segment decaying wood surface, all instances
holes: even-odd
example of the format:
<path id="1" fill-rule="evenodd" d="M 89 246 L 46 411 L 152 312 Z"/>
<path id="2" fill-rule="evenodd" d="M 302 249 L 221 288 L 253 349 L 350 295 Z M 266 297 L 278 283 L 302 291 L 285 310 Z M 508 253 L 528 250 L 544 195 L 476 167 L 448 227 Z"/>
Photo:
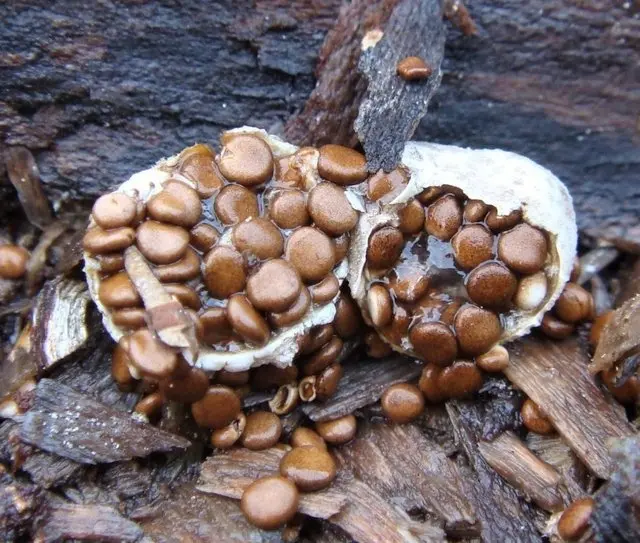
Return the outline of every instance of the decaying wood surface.
<path id="1" fill-rule="evenodd" d="M 216 8 L 189 0 L 176 4 L 146 2 L 100 3 L 87 10 L 80 0 L 51 4 L 42 0 L 21 0 L 0 5 L 0 65 L 4 75 L 0 82 L 0 239 L 33 239 L 28 289 L 36 290 L 45 277 L 44 259 L 54 260 L 53 273 L 78 273 L 79 241 L 88 207 L 96 196 L 140 170 L 196 141 L 215 142 L 222 130 L 246 123 L 282 133 L 295 144 L 357 143 L 353 123 L 367 93 L 366 79 L 358 71 L 362 38 L 368 30 L 381 29 L 390 43 L 424 45 L 410 30 L 419 17 L 402 24 L 402 9 L 418 9 L 416 0 L 356 0 L 221 2 Z M 571 344 L 526 339 L 513 353 L 509 378 L 544 408 L 561 435 L 518 438 L 522 395 L 503 379 L 488 378 L 476 400 L 429 407 L 417 423 L 403 428 L 360 421 L 359 437 L 338 453 L 344 467 L 334 487 L 303 499 L 308 531 L 301 540 L 315 543 L 441 541 L 451 536 L 492 541 L 538 541 L 548 516 L 541 509 L 556 510 L 558 495 L 565 501 L 594 491 L 595 475 L 610 478 L 597 494 L 594 521 L 598 541 L 624 541 L 639 528 L 629 511 L 637 505 L 637 438 L 626 438 L 611 452 L 607 439 L 632 432 L 620 410 L 607 402 L 586 371 L 586 353 Z M 520 152 L 546 165 L 567 182 L 573 194 L 584 242 L 608 240 L 616 246 L 595 248 L 581 278 L 585 281 L 627 252 L 640 253 L 640 211 L 637 68 L 640 58 L 639 9 L 632 3 L 602 2 L 473 0 L 465 9 L 458 0 L 446 0 L 447 38 L 442 83 L 414 137 L 473 147 L 500 147 Z M 95 322 L 88 340 L 79 325 L 75 346 L 60 351 L 57 336 L 47 334 L 47 313 L 42 311 L 33 335 L 44 354 L 47 377 L 34 393 L 19 398 L 28 415 L 0 423 L 0 531 L 10 540 L 38 536 L 42 539 L 281 541 L 281 535 L 251 528 L 236 507 L 242 488 L 262 472 L 275 473 L 282 451 L 240 451 L 211 457 L 200 469 L 206 438 L 185 409 L 172 402 L 165 406 L 159 429 L 133 421 L 129 415 L 140 394 L 119 392 L 109 373 L 113 343 Z M 339 393 L 325 404 L 307 405 L 286 417 L 287 431 L 305 417 L 321 421 L 359 410 L 368 418 L 381 415 L 377 401 L 387 385 L 416 378 L 422 368 L 409 359 L 393 358 L 347 365 Z M 23 298 L 0 310 L 3 338 L 16 337 L 32 301 Z M 58 217 L 79 211 L 80 229 L 54 219 L 37 186 L 40 174 Z M 393 156 L 394 135 L 373 136 L 390 149 L 363 147 L 369 154 Z M 382 92 L 395 87 L 373 79 L 369 92 L 376 111 Z M 12 299 L 19 283 L 0 280 L 0 301 Z M 41 295 L 57 298 L 66 294 L 58 282 L 49 282 Z M 390 55 L 372 56 L 371 65 L 391 69 Z M 231 498 L 195 490 L 199 476 L 202 488 Z M 144 455 L 178 448 L 178 453 Z M 256 406 L 269 397 L 251 397 Z M 1 357 L 0 376 L 8 375 Z"/>
<path id="2" fill-rule="evenodd" d="M 607 440 L 631 435 L 633 431 L 619 405 L 615 406 L 601 393 L 587 367 L 589 360 L 584 350 L 574 338 L 559 342 L 532 337 L 514 343 L 509 349 L 511 361 L 505 373 L 509 380 L 522 390 L 540 407 L 559 433 L 564 437 L 571 448 L 593 473 L 602 478 L 608 478 L 612 468 L 611 459 L 607 446 Z"/>
<path id="3" fill-rule="evenodd" d="M 355 410 L 366 405 L 376 402 L 387 388 L 393 384 L 412 380 L 419 376 L 422 367 L 413 360 L 399 355 L 395 355 L 382 360 L 372 359 L 345 366 L 344 374 L 334 395 L 325 402 L 306 404 L 303 408 L 304 413 L 313 421 L 331 420 L 351 413 Z"/>
<path id="4" fill-rule="evenodd" d="M 534 507 L 527 502 L 525 497 L 507 483 L 489 466 L 480 453 L 478 445 L 482 438 L 482 419 L 488 417 L 480 402 L 448 402 L 446 406 L 453 428 L 454 434 L 461 449 L 464 453 L 456 459 L 462 482 L 465 495 L 470 497 L 476 505 L 476 513 L 480 521 L 481 531 L 480 537 L 484 541 L 507 541 L 517 533 L 519 542 L 538 542 L 540 538 L 537 523 L 539 516 Z"/>
<path id="5" fill-rule="evenodd" d="M 126 460 L 156 452 L 167 452 L 180 449 L 185 449 L 191 444 L 188 440 L 137 421 L 125 413 L 111 409 L 74 390 L 51 379 L 41 379 L 36 388 L 32 407 L 26 414 L 22 423 L 20 433 L 21 440 L 44 450 L 81 463 L 93 464 Z"/>
<path id="6" fill-rule="evenodd" d="M 490 442 L 483 441 L 478 443 L 479 450 L 486 462 L 498 473 L 511 484 L 520 490 L 540 507 L 551 512 L 563 510 L 563 499 L 559 488 L 562 478 L 555 469 L 535 456 L 519 438 L 510 432 L 505 432 Z"/>
<path id="7" fill-rule="evenodd" d="M 362 424 L 357 439 L 336 451 L 342 465 L 386 499 L 407 511 L 420 511 L 442 524 L 447 535 L 454 537 L 477 536 L 480 532 L 473 505 L 464 494 L 457 467 L 446 455 L 439 445 L 427 439 L 415 425 Z"/>
<path id="8" fill-rule="evenodd" d="M 325 519 L 348 533 L 354 540 L 366 543 L 374 543 L 379 541 L 406 543 L 417 541 L 421 536 L 429 541 L 444 541 L 443 533 L 438 527 L 427 523 L 416 523 L 392 505 L 365 482 L 353 478 L 353 473 L 342 470 L 332 485 L 327 489 L 310 493 L 302 493 L 300 499 L 300 511 L 310 517 Z M 239 449 L 213 456 L 204 462 L 197 487 L 202 492 L 240 499 L 243 490 L 258 477 L 273 475 L 279 473 L 279 462 L 286 452 L 280 449 L 273 448 L 261 451 L 252 451 L 245 449 Z"/>
<path id="9" fill-rule="evenodd" d="M 640 535 L 640 519 L 638 512 L 640 505 L 640 499 L 638 492 L 640 485 L 640 440 L 637 435 L 631 438 L 621 439 L 611 445 L 611 453 L 616 465 L 610 481 L 601 488 L 595 495 L 596 504 L 592 519 L 592 523 L 595 534 L 595 540 L 599 543 L 630 543 L 637 540 Z"/>
<path id="10" fill-rule="evenodd" d="M 21 144 L 34 152 L 49 194 L 93 199 L 99 193 L 195 141 L 215 142 L 223 129 L 248 123 L 277 130 L 298 110 L 297 129 L 286 131 L 294 142 L 304 143 L 307 131 L 315 135 L 305 142 L 324 143 L 327 139 L 355 143 L 352 122 L 363 92 L 362 81 L 349 73 L 357 71 L 356 53 L 365 30 L 384 26 L 397 2 L 393 0 L 365 1 L 324 0 L 320 2 L 261 0 L 253 4 L 223 2 L 217 10 L 192 0 L 160 8 L 149 2 L 100 4 L 87 11 L 80 0 L 69 0 L 54 7 L 41 0 L 25 0 L 1 4 L 0 62 L 3 72 L 0 97 L 0 150 Z M 624 249 L 640 250 L 640 228 L 636 219 L 640 206 L 640 190 L 636 182 L 640 171 L 637 118 L 640 103 L 637 88 L 640 41 L 636 3 L 610 0 L 577 3 L 565 0 L 550 4 L 541 0 L 515 3 L 502 0 L 477 0 L 466 6 L 477 31 L 472 36 L 448 26 L 442 85 L 432 101 L 431 111 L 420 125 L 415 138 L 478 147 L 502 147 L 525 154 L 556 172 L 571 187 L 582 231 L 611 240 Z M 316 76 L 325 90 L 317 89 L 315 107 L 305 103 L 314 89 Z M 15 194 L 7 181 L 2 194 Z"/>
<path id="11" fill-rule="evenodd" d="M 36 534 L 36 539 L 45 543 L 52 543 L 63 540 L 96 540 L 115 543 L 122 542 L 136 542 L 144 535 L 142 529 L 134 522 L 125 518 L 112 507 L 97 505 L 72 505 L 63 503 L 54 505 L 48 510 Z"/>

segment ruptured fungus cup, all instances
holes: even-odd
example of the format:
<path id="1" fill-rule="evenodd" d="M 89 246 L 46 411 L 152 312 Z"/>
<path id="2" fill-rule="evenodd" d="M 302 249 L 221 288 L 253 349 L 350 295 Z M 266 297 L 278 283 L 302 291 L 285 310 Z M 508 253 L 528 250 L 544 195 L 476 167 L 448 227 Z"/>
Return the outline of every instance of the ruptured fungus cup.
<path id="1" fill-rule="evenodd" d="M 408 142 L 405 147 L 401 166 L 386 177 L 396 176 L 396 183 L 377 183 L 365 208 L 351 237 L 348 281 L 353 297 L 361 309 L 366 322 L 395 350 L 441 367 L 447 367 L 462 358 L 471 363 L 490 352 L 500 345 L 525 334 L 554 306 L 570 276 L 576 250 L 577 234 L 571 198 L 565 186 L 549 171 L 522 156 L 499 150 L 473 150 L 427 143 Z"/>
<path id="2" fill-rule="evenodd" d="M 162 383 L 163 395 L 192 403 L 204 425 L 220 430 L 239 415 L 234 410 L 222 421 L 211 421 L 198 405 L 216 401 L 220 388 L 207 388 L 203 373 L 184 373 L 184 362 L 210 376 L 215 372 L 248 376 L 242 386 L 260 390 L 297 387 L 297 401 L 325 400 L 335 392 L 342 373 L 341 361 L 354 342 L 364 338 L 371 356 L 385 356 L 391 349 L 427 361 L 435 392 L 428 399 L 465 396 L 482 384 L 480 368 L 499 372 L 509 361 L 499 346 L 530 331 L 555 306 L 555 315 L 572 323 L 586 318 L 590 309 L 579 288 L 565 287 L 573 266 L 577 235 L 572 201 L 565 187 L 552 173 L 522 156 L 498 150 L 477 150 L 415 142 L 406 144 L 401 163 L 393 172 L 369 172 L 363 154 L 339 145 L 297 148 L 259 129 L 244 127 L 223 133 L 220 152 L 200 143 L 135 175 L 95 203 L 84 243 L 86 270 L 91 295 L 99 307 L 107 330 L 122 345 L 131 379 L 148 378 Z M 464 373 L 464 386 L 447 390 Z"/>

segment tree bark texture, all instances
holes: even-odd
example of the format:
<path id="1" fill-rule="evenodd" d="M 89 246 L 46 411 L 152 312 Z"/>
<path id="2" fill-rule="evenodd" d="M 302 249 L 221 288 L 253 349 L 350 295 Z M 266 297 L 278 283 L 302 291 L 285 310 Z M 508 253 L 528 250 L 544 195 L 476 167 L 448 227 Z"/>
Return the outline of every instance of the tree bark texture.
<path id="1" fill-rule="evenodd" d="M 0 33 L 0 147 L 24 145 L 34 152 L 49 193 L 90 199 L 138 171 L 196 141 L 215 141 L 222 130 L 247 123 L 277 131 L 303 108 L 315 85 L 336 62 L 330 55 L 347 55 L 344 40 L 358 43 L 364 29 L 383 26 L 396 2 L 379 1 L 358 9 L 359 0 L 343 4 L 342 0 L 271 0 L 206 2 L 129 0 L 94 3 L 88 10 L 84 1 L 17 0 L 0 5 L 3 29 Z M 567 182 L 574 196 L 582 230 L 636 252 L 640 249 L 640 226 L 637 219 L 640 208 L 640 93 L 640 23 L 638 3 L 609 0 L 557 1 L 474 0 L 467 5 L 476 33 L 468 36 L 449 23 L 442 83 L 414 137 L 475 147 L 500 147 L 523 153 L 547 166 Z M 352 124 L 336 122 L 335 141 L 353 141 Z M 350 88 L 355 100 L 362 98 L 362 80 L 345 81 L 345 87 L 360 85 L 359 93 Z M 4 193 L 11 194 L 11 186 L 0 181 Z M 344 113 L 332 110 L 327 122 Z M 356 57 L 346 67 L 356 72 Z M 330 100 L 318 105 L 331 108 Z"/>

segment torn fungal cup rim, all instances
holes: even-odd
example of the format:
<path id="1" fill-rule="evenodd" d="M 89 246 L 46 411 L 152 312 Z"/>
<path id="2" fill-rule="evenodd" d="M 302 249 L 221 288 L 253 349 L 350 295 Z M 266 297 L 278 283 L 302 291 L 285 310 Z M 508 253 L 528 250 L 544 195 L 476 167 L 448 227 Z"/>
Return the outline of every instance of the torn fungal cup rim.
<path id="1" fill-rule="evenodd" d="M 506 215 L 521 208 L 523 221 L 546 232 L 549 239 L 549 255 L 543 269 L 548 281 L 547 292 L 543 302 L 534 310 L 513 310 L 503 315 L 504 331 L 498 343 L 504 343 L 522 336 L 540 324 L 545 313 L 552 308 L 570 277 L 577 246 L 577 228 L 572 199 L 565 185 L 549 170 L 522 155 L 498 149 L 473 149 L 432 143 L 411 141 L 405 145 L 401 163 L 410 170 L 411 176 L 407 186 L 388 204 L 370 203 L 351 236 L 348 280 L 352 295 L 366 316 L 367 277 L 365 271 L 368 240 L 372 233 L 380 227 L 387 225 L 398 226 L 398 213 L 404 205 L 427 188 L 446 185 L 456 187 L 463 191 L 467 198 L 481 201 L 496 208 L 498 215 Z M 396 351 L 405 352 L 411 348 L 407 338 L 404 346 L 391 345 Z"/>
<path id="2" fill-rule="evenodd" d="M 340 295 L 340 291 L 333 299 L 323 304 L 315 304 L 301 320 L 291 326 L 278 329 L 263 347 L 247 348 L 237 352 L 217 351 L 200 343 L 200 351 L 195 361 L 185 349 L 181 352 L 190 364 L 207 371 L 225 370 L 235 372 L 243 371 L 265 364 L 270 364 L 283 368 L 292 364 L 294 358 L 298 353 L 298 340 L 313 327 L 320 325 L 331 323 L 335 317 L 336 309 L 335 305 Z M 153 167 L 134 174 L 113 191 L 124 193 L 145 202 L 162 190 L 164 184 L 170 179 L 178 179 L 194 189 L 195 183 L 179 173 L 171 171 L 179 161 L 184 150 L 177 155 L 158 161 Z M 99 300 L 100 274 L 100 265 L 98 259 L 84 250 L 84 268 L 91 297 L 96 304 L 102 316 L 103 323 L 109 334 L 116 342 L 128 332 L 113 323 L 109 309 Z M 268 134 L 265 130 L 245 126 L 224 132 L 225 137 L 241 134 L 250 134 L 258 136 L 268 144 L 276 160 L 296 153 L 300 148 L 288 143 L 276 136 Z M 301 170 L 304 180 L 304 188 L 307 192 L 321 180 L 317 173 L 318 152 L 306 156 Z M 332 270 L 341 285 L 348 273 L 347 256 Z M 358 200 L 351 195 L 349 200 L 355 208 Z M 95 221 L 90 217 L 88 228 L 95 226 Z"/>

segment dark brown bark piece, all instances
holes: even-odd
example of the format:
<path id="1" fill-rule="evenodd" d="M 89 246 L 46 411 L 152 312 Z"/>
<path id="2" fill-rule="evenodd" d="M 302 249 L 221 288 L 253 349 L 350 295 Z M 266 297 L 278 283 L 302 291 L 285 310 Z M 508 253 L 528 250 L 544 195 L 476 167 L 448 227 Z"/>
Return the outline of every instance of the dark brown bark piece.
<path id="1" fill-rule="evenodd" d="M 53 221 L 53 217 L 48 200 L 43 190 L 39 171 L 33 154 L 25 147 L 17 146 L 7 150 L 4 158 L 6 162 L 8 175 L 10 180 L 18 193 L 18 197 L 28 219 L 33 225 L 43 229 Z"/>
<path id="2" fill-rule="evenodd" d="M 26 541 L 30 540 L 29 536 L 32 532 L 33 520 L 42 513 L 44 501 L 44 491 L 35 485 L 18 481 L 9 474 L 4 466 L 0 465 L 0 531 L 4 541 Z"/>
<path id="3" fill-rule="evenodd" d="M 562 478 L 560 474 L 551 466 L 534 455 L 520 439 L 511 432 L 505 432 L 491 441 L 479 441 L 478 446 L 480 453 L 488 464 L 510 484 L 520 490 L 540 507 L 550 512 L 556 512 L 563 510 L 563 498 L 559 488 Z"/>
<path id="4" fill-rule="evenodd" d="M 385 499 L 398 505 L 407 512 L 424 511 L 429 517 L 442 523 L 447 535 L 455 537 L 478 536 L 480 531 L 472 504 L 465 497 L 457 467 L 448 459 L 440 446 L 426 438 L 416 425 L 400 425 L 360 423 L 358 437 L 347 445 L 337 449 L 336 453 L 342 464 Z"/>
<path id="5" fill-rule="evenodd" d="M 475 422 L 485 416 L 478 402 L 454 402 L 446 403 L 446 408 L 454 428 L 454 433 L 464 454 L 457 461 L 464 487 L 465 496 L 472 501 L 481 524 L 481 540 L 486 541 L 509 541 L 517 533 L 519 542 L 539 542 L 540 537 L 536 528 L 537 512 L 531 505 L 522 498 L 514 488 L 503 480 L 487 463 L 479 452 L 478 443 L 481 438 L 478 431 L 481 426 Z"/>
<path id="6" fill-rule="evenodd" d="M 393 356 L 382 360 L 376 359 L 364 360 L 344 365 L 344 374 L 339 384 L 337 392 L 324 403 L 315 402 L 303 405 L 303 411 L 312 421 L 321 421 L 335 419 L 352 413 L 363 406 L 376 402 L 387 388 L 393 384 L 406 382 L 416 378 L 420 373 L 422 368 L 416 361 L 400 356 Z"/>
<path id="7" fill-rule="evenodd" d="M 640 507 L 640 498 L 637 491 L 640 486 L 640 439 L 637 435 L 632 437 L 619 440 L 611 447 L 611 455 L 615 463 L 615 468 L 609 481 L 595 495 L 595 509 L 590 519 L 597 543 L 631 543 L 640 540 L 640 518 L 638 514 Z"/>
<path id="8" fill-rule="evenodd" d="M 236 543 L 240 541 L 251 541 L 257 543 L 277 543 L 281 541 L 280 532 L 265 532 L 250 525 L 240 513 L 237 501 L 230 499 L 197 491 L 191 483 L 179 486 L 162 504 L 160 508 L 139 522 L 146 536 L 159 543 L 182 541 L 215 541 L 221 543 Z"/>
<path id="9" fill-rule="evenodd" d="M 394 169 L 400 160 L 405 142 L 411 138 L 421 118 L 426 114 L 429 100 L 438 87 L 441 79 L 440 66 L 443 58 L 445 37 L 442 8 L 440 0 L 402 0 L 395 8 L 385 28 L 383 37 L 376 45 L 363 51 L 357 68 L 367 77 L 368 85 L 365 97 L 361 104 L 355 124 L 355 130 L 364 149 L 370 171 L 376 171 L 381 168 L 388 172 Z M 396 74 L 397 62 L 408 56 L 420 56 L 432 69 L 432 73 L 427 79 L 420 81 L 406 81 Z"/>
<path id="10" fill-rule="evenodd" d="M 258 478 L 279 474 L 279 462 L 286 452 L 273 448 L 260 451 L 251 451 L 247 449 L 242 448 L 211 456 L 203 463 L 199 482 L 197 487 L 200 491 L 219 495 L 236 499 L 240 499 L 245 488 Z M 317 492 L 301 494 L 299 510 L 304 514 L 317 518 L 328 518 L 340 511 L 346 502 L 346 496 L 332 485 L 327 489 Z"/>
<path id="11" fill-rule="evenodd" d="M 38 540 L 46 543 L 72 539 L 89 540 L 96 540 L 108 542 L 135 542 L 143 535 L 142 529 L 134 522 L 125 518 L 113 508 L 108 506 L 98 505 L 57 504 L 48 506 L 48 513 L 40 524 L 37 536 Z"/>
<path id="12" fill-rule="evenodd" d="M 542 409 L 555 428 L 567 441 L 570 446 L 593 473 L 602 478 L 608 478 L 612 466 L 606 443 L 608 439 L 628 436 L 633 432 L 621 409 L 608 402 L 587 370 L 588 358 L 584 350 L 574 338 L 559 342 L 531 336 L 510 345 L 510 364 L 504 373 L 514 385 L 518 387 Z"/>
<path id="13" fill-rule="evenodd" d="M 53 380 L 43 378 L 36 388 L 33 406 L 26 414 L 20 432 L 20 438 L 25 442 L 44 450 L 84 464 L 92 464 L 122 460 L 145 456 L 153 452 L 167 452 L 178 449 L 185 449 L 191 444 L 188 440 L 158 429 L 150 425 L 135 421 L 130 415 L 110 408 Z"/>
<path id="14" fill-rule="evenodd" d="M 383 28 L 399 0 L 356 0 L 342 4 L 335 24 L 327 34 L 320 52 L 315 72 L 318 82 L 303 106 L 302 111 L 290 118 L 285 127 L 285 135 L 288 140 L 299 145 L 319 145 L 331 143 L 353 146 L 357 143 L 353 125 L 366 88 L 360 72 L 356 69 L 361 53 L 361 41 L 365 34 L 372 29 Z"/>
<path id="15" fill-rule="evenodd" d="M 633 298 L 629 299 L 620 307 L 616 309 L 611 319 L 602 330 L 598 344 L 591 363 L 588 370 L 595 374 L 600 371 L 609 369 L 615 364 L 625 358 L 640 352 L 640 294 L 636 294 Z"/>

